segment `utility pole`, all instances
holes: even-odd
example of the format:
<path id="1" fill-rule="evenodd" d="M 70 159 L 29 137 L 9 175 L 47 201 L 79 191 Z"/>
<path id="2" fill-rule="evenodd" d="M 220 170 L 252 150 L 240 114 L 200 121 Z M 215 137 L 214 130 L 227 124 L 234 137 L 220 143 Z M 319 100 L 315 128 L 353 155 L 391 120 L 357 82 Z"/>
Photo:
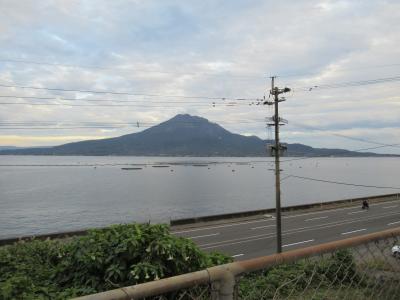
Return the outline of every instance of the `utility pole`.
<path id="1" fill-rule="evenodd" d="M 285 101 L 285 98 L 279 99 L 279 94 L 285 93 L 290 91 L 290 89 L 286 87 L 284 89 L 280 89 L 274 85 L 276 76 L 271 76 L 271 86 L 270 95 L 274 96 L 274 101 L 265 101 L 264 104 L 271 105 L 275 105 L 274 116 L 270 120 L 274 122 L 266 125 L 275 127 L 275 144 L 270 146 L 271 154 L 275 156 L 275 185 L 276 207 L 276 227 L 277 249 L 277 253 L 282 253 L 282 238 L 281 215 L 281 202 L 280 179 L 280 154 L 287 148 L 280 144 L 279 137 L 279 127 L 282 125 L 287 124 L 287 121 L 279 117 L 279 102 Z"/>

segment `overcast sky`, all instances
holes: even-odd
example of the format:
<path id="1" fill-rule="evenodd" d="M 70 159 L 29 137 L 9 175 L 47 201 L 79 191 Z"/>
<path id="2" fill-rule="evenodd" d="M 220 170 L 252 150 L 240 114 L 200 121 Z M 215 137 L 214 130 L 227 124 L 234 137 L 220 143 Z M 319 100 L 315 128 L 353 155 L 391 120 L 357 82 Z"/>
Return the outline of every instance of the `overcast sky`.
<path id="1" fill-rule="evenodd" d="M 73 141 L 110 137 L 140 131 L 151 125 L 164 121 L 179 113 L 187 113 L 204 117 L 221 125 L 232 132 L 268 138 L 264 118 L 273 114 L 270 107 L 258 105 L 252 99 L 268 97 L 271 75 L 277 75 L 276 85 L 294 88 L 286 97 L 287 101 L 280 104 L 281 116 L 290 122 L 282 128 L 282 142 L 298 142 L 317 147 L 331 147 L 353 149 L 369 148 L 377 145 L 355 140 L 364 139 L 377 143 L 400 144 L 400 81 L 396 79 L 382 83 L 335 88 L 322 88 L 328 85 L 400 76 L 400 2 L 395 0 L 325 1 L 310 0 L 284 1 L 248 0 L 210 1 L 70 0 L 0 0 L 0 145 L 29 146 L 55 145 Z M 7 87 L 3 85 L 81 90 L 125 92 L 129 94 L 85 93 L 81 92 Z M 373 150 L 378 152 L 399 153 L 399 148 L 387 148 Z M 39 98 L 15 98 L 15 96 L 34 97 Z M 354 139 L 344 138 L 337 135 L 343 135 Z M 31 103 L 36 105 L 15 104 Z"/>

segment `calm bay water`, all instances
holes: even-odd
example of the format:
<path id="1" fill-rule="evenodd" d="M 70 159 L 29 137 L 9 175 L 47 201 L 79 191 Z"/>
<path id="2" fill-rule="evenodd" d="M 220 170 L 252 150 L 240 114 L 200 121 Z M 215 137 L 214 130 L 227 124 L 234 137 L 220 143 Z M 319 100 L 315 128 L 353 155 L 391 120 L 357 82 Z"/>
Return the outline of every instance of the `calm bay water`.
<path id="1" fill-rule="evenodd" d="M 274 181 L 273 164 L 271 158 L 181 158 L 139 157 L 97 157 L 17 156 L 0 156 L 0 238 L 14 237 L 23 235 L 66 231 L 126 222 L 165 222 L 172 219 L 244 211 L 275 207 Z M 313 158 L 282 163 L 282 179 L 291 174 L 302 176 L 368 185 L 391 186 L 399 186 L 400 158 Z M 282 205 L 285 206 L 399 192 L 399 190 L 355 187 L 308 181 L 290 177 L 282 181 Z M 173 164 L 166 168 L 156 168 L 151 166 L 160 163 Z M 142 167 L 142 170 L 120 170 L 123 167 Z M 210 163 L 207 166 L 192 166 L 198 164 Z M 133 164 L 146 164 L 141 166 Z"/>

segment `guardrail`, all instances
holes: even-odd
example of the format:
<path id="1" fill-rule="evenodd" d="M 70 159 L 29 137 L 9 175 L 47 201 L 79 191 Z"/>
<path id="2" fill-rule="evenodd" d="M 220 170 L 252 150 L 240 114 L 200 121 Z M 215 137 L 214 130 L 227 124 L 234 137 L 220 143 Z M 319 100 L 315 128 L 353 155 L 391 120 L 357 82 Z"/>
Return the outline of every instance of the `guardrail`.
<path id="1" fill-rule="evenodd" d="M 400 299 L 400 257 L 392 254 L 392 247 L 400 241 L 400 228 L 380 232 L 319 245 L 268 256 L 216 266 L 200 271 L 127 287 L 117 289 L 78 298 L 76 300 L 92 300 L 165 299 L 219 299 L 223 300 L 234 299 L 315 299 Z"/>

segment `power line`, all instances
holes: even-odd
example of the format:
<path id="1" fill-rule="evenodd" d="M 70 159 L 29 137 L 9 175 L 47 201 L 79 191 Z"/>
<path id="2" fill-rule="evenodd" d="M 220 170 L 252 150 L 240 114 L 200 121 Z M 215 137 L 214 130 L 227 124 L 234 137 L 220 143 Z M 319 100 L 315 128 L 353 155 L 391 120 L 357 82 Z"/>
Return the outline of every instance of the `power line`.
<path id="1" fill-rule="evenodd" d="M 140 121 L 138 120 L 126 122 L 109 122 L 87 121 L 78 121 L 74 122 L 68 121 L 33 121 L 0 121 L 0 125 L 26 125 L 33 124 L 33 125 L 37 124 L 41 125 L 46 124 L 99 124 L 108 124 L 127 125 L 125 124 L 132 125 L 136 125 L 137 123 L 150 125 L 154 124 L 155 125 L 169 121 L 159 122 L 160 123 L 154 122 Z M 230 123 L 234 124 L 239 123 L 252 123 L 259 122 L 264 123 L 264 120 L 260 119 L 255 119 L 251 120 L 247 119 L 230 119 L 232 120 L 210 121 L 210 123 Z M 174 123 L 187 124 L 200 124 L 204 121 L 183 121 L 175 120 Z"/>
<path id="2" fill-rule="evenodd" d="M 347 72 L 356 70 L 373 69 L 378 68 L 382 68 L 395 67 L 400 66 L 400 63 L 396 63 L 394 64 L 389 64 L 375 65 L 358 67 L 348 68 L 344 68 L 337 70 L 333 71 L 336 72 Z M 307 73 L 284 73 L 277 76 L 278 78 L 295 77 L 314 76 L 319 74 L 317 72 L 309 73 L 311 72 Z M 325 70 L 320 70 L 323 71 Z"/>
<path id="3" fill-rule="evenodd" d="M 169 102 L 161 101 L 153 101 L 148 99 L 144 100 L 133 99 L 129 100 L 111 99 L 96 99 L 76 98 L 54 97 L 48 97 L 30 96 L 8 95 L 0 95 L 0 98 L 13 98 L 22 99 L 43 100 L 52 100 L 73 101 L 77 101 L 98 102 L 107 102 L 128 103 L 142 103 L 140 102 L 149 103 L 166 103 L 181 104 L 179 103 L 188 104 L 202 104 L 206 103 L 204 101 L 198 102 L 190 101 L 192 102 L 182 101 L 167 101 Z M 216 102 L 211 103 L 212 104 Z"/>
<path id="4" fill-rule="evenodd" d="M 172 107 L 168 104 L 181 104 L 185 106 L 196 106 L 200 107 L 207 106 L 214 106 L 212 107 L 221 106 L 257 106 L 262 105 L 262 101 L 252 101 L 248 103 L 244 103 L 241 101 L 227 101 L 219 102 L 215 101 L 211 102 L 199 101 L 159 101 L 161 100 L 156 101 L 145 99 L 147 100 L 129 100 L 107 99 L 90 99 L 80 98 L 48 97 L 29 96 L 9 95 L 0 95 L 0 98 L 4 98 L 32 100 L 40 100 L 65 101 L 74 102 L 78 101 L 91 102 L 100 102 L 123 103 L 135 103 L 135 105 L 131 105 L 129 106 L 150 107 L 164 107 L 160 105 L 165 103 L 165 107 Z M 13 102 L 10 104 L 10 102 L 2 102 L 3 105 L 11 105 L 15 104 L 19 105 L 24 104 L 31 105 L 31 104 L 35 106 L 35 102 Z M 36 105 L 61 105 L 74 106 L 76 105 L 72 105 L 63 103 L 50 103 L 47 102 L 43 103 L 37 103 Z M 99 104 L 91 105 L 92 106 L 105 106 Z M 146 104 L 156 104 L 155 106 Z M 82 104 L 78 104 L 77 106 L 82 106 Z M 105 105 L 109 107 L 109 104 Z"/>
<path id="5" fill-rule="evenodd" d="M 368 153 L 363 152 L 359 152 L 361 151 L 372 150 L 380 148 L 391 147 L 396 146 L 400 146 L 399 142 L 398 144 L 391 144 L 374 147 L 366 148 L 351 150 L 346 150 L 344 151 L 358 152 L 366 154 Z M 300 160 L 314 159 L 317 158 L 325 158 L 332 157 L 332 155 L 319 155 L 317 156 L 312 156 L 302 157 L 291 159 L 283 160 L 280 162 L 288 162 Z M 305 155 L 310 154 L 308 153 L 301 153 Z"/>
<path id="6" fill-rule="evenodd" d="M 178 75 L 190 75 L 213 76 L 226 76 L 234 78 L 255 79 L 265 79 L 266 75 L 259 73 L 248 73 L 245 75 L 238 75 L 226 74 L 227 71 L 218 71 L 222 74 L 217 74 L 205 71 L 191 72 L 177 72 L 158 70 L 151 70 L 139 68 L 131 67 L 108 67 L 93 65 L 70 64 L 62 63 L 51 63 L 42 61 L 32 60 L 15 59 L 5 58 L 0 58 L 0 62 L 9 63 L 28 64 L 49 66 L 60 67 L 77 68 L 84 69 L 95 69 L 115 71 L 122 72 L 128 72 L 135 71 L 145 73 L 165 74 Z M 394 64 L 387 64 L 367 66 L 348 68 L 344 68 L 334 71 L 337 72 L 345 72 L 357 70 L 380 68 L 384 68 L 400 66 L 400 63 L 396 63 Z M 310 73 L 287 73 L 281 74 L 277 76 L 278 78 L 293 77 L 300 77 L 317 75 L 319 73 L 313 72 L 314 73 L 308 72 Z"/>
<path id="7" fill-rule="evenodd" d="M 383 143 L 377 142 L 367 139 L 363 138 L 351 137 L 341 134 L 337 134 L 333 133 L 331 134 L 333 135 L 344 138 L 352 140 L 364 142 L 366 143 L 378 145 L 392 147 L 400 148 L 396 145 Z"/>
<path id="8" fill-rule="evenodd" d="M 163 74 L 178 75 L 189 75 L 210 76 L 219 77 L 221 76 L 241 79 L 265 79 L 265 76 L 262 74 L 256 74 L 238 75 L 226 74 L 227 71 L 219 71 L 220 74 L 212 73 L 204 71 L 192 72 L 176 72 L 157 70 L 150 70 L 132 67 L 127 68 L 127 67 L 116 68 L 91 65 L 64 64 L 62 63 L 51 63 L 40 61 L 27 60 L 11 59 L 0 59 L 0 62 L 11 63 L 15 63 L 28 64 L 49 66 L 58 67 L 63 67 L 85 69 L 94 69 L 114 71 L 123 72 L 129 72 L 133 71 L 145 73 Z"/>
<path id="9" fill-rule="evenodd" d="M 96 94 L 101 94 L 124 95 L 138 96 L 159 97 L 163 97 L 167 98 L 171 97 L 175 98 L 194 99 L 222 100 L 243 101 L 262 101 L 262 99 L 256 97 L 250 98 L 219 97 L 207 96 L 193 96 L 179 95 L 157 94 L 148 93 L 140 92 L 129 92 L 113 91 L 85 90 L 75 89 L 57 88 L 41 87 L 33 86 L 15 85 L 7 84 L 0 84 L 0 87 L 13 88 L 54 91 L 69 92 L 87 93 Z M 344 82 L 335 84 L 316 85 L 305 87 L 297 88 L 306 91 L 312 91 L 316 89 L 327 89 L 358 86 L 366 85 L 389 82 L 396 82 L 400 81 L 400 76 L 396 76 L 394 77 L 380 78 L 376 79 Z"/>
<path id="10" fill-rule="evenodd" d="M 294 88 L 295 92 L 296 90 L 305 91 L 309 91 L 309 92 L 317 90 L 342 88 L 351 87 L 362 86 L 376 84 L 391 82 L 399 82 L 400 80 L 400 76 L 393 76 L 395 77 L 391 77 L 372 79 L 368 80 L 352 81 L 338 83 L 313 85 L 301 87 Z"/>
<path id="11" fill-rule="evenodd" d="M 369 139 L 354 137 L 349 136 L 332 132 L 327 131 L 320 128 L 315 127 L 298 123 L 296 122 L 291 122 L 291 124 L 293 124 L 298 127 L 310 130 L 316 131 L 320 131 L 325 132 L 330 135 L 339 137 L 351 140 L 359 141 L 371 144 L 386 146 L 399 148 L 398 146 L 394 144 L 390 144 L 373 141 Z M 353 151 L 361 151 L 359 150 L 350 150 Z"/>
<path id="12" fill-rule="evenodd" d="M 354 151 L 364 151 L 377 149 L 381 148 L 390 147 L 395 147 L 400 146 L 400 144 L 398 143 L 396 144 L 390 144 L 374 147 L 364 148 L 356 150 L 351 150 Z"/>
<path id="13" fill-rule="evenodd" d="M 256 98 L 241 98 L 223 97 L 201 96 L 172 95 L 162 94 L 156 94 L 136 92 L 127 92 L 115 91 L 107 90 L 109 91 L 89 90 L 59 88 L 40 87 L 34 86 L 14 85 L 8 84 L 0 84 L 0 87 L 11 88 L 29 89 L 38 90 L 58 91 L 65 92 L 76 92 L 80 93 L 101 94 L 124 95 L 138 96 L 159 97 L 171 97 L 175 98 L 196 99 L 222 100 L 244 101 L 248 100 L 253 101 L 257 101 L 262 99 Z"/>
<path id="14" fill-rule="evenodd" d="M 393 189 L 400 190 L 400 187 L 384 186 L 367 185 L 361 184 L 356 184 L 352 183 L 335 181 L 325 180 L 308 177 L 294 175 L 290 175 L 290 177 L 307 180 L 320 182 L 329 183 L 333 184 L 350 186 L 363 187 L 369 188 L 388 189 Z"/>
<path id="15" fill-rule="evenodd" d="M 80 107 L 141 107 L 146 108 L 144 107 L 151 108 L 181 108 L 182 106 L 158 105 L 133 104 L 81 104 L 59 103 L 43 103 L 21 102 L 0 102 L 0 105 L 17 105 L 40 106 L 57 106 Z M 212 107 L 210 108 L 219 107 L 226 107 L 249 106 L 245 105 L 236 103 L 228 103 L 224 104 L 204 104 L 188 105 L 194 107 Z"/>
<path id="16" fill-rule="evenodd" d="M 160 123 L 150 122 L 142 122 L 138 121 L 132 122 L 69 122 L 62 122 L 58 121 L 48 122 L 41 121 L 37 122 L 0 122 L 0 130 L 58 130 L 81 129 L 118 129 L 132 127 L 142 128 L 146 128 L 157 125 Z M 232 120 L 230 121 L 218 121 L 218 123 L 223 124 L 253 124 L 257 122 L 265 122 L 261 120 L 257 121 L 258 120 Z M 201 121 L 175 121 L 176 123 L 193 125 L 194 124 L 201 124 Z"/>

